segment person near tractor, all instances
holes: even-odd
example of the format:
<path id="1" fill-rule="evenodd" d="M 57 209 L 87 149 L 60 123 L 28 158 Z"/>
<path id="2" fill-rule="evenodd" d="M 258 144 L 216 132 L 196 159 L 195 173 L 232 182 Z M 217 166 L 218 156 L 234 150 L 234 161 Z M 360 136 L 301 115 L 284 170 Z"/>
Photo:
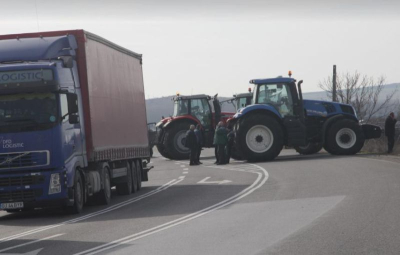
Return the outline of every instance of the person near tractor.
<path id="1" fill-rule="evenodd" d="M 393 150 L 394 145 L 395 141 L 395 125 L 397 121 L 395 118 L 394 114 L 392 111 L 387 118 L 385 122 L 385 135 L 387 136 L 388 142 L 388 153 L 391 153 Z"/>
<path id="2" fill-rule="evenodd" d="M 228 142 L 228 138 L 227 136 L 228 132 L 226 128 L 225 129 L 225 125 L 222 121 L 221 123 L 220 121 L 218 129 L 216 131 L 216 138 L 215 143 L 217 147 L 218 157 L 218 161 L 217 165 L 223 165 L 227 163 L 226 158 L 226 154 L 225 149 Z"/>
<path id="3" fill-rule="evenodd" d="M 203 140 L 202 127 L 200 124 L 197 124 L 196 129 L 195 128 L 194 132 L 196 136 L 197 142 L 197 152 L 196 163 L 201 164 L 203 163 L 201 162 L 200 161 L 200 156 L 203 144 Z"/>
<path id="4" fill-rule="evenodd" d="M 219 162 L 218 157 L 218 147 L 216 143 L 217 132 L 216 132 L 218 129 L 221 122 L 219 122 L 216 127 L 215 130 L 214 134 L 213 143 L 215 150 L 214 150 L 216 161 L 213 163 L 216 164 Z"/>
<path id="5" fill-rule="evenodd" d="M 198 149 L 197 139 L 194 130 L 195 130 L 195 126 L 194 125 L 190 125 L 190 129 L 186 132 L 185 147 L 189 148 L 190 150 L 190 165 L 198 165 L 197 160 L 197 147 Z"/>
<path id="6" fill-rule="evenodd" d="M 234 143 L 235 133 L 233 129 L 228 129 L 227 140 L 228 138 L 226 149 L 226 160 L 228 164 L 230 161 L 232 149 Z"/>

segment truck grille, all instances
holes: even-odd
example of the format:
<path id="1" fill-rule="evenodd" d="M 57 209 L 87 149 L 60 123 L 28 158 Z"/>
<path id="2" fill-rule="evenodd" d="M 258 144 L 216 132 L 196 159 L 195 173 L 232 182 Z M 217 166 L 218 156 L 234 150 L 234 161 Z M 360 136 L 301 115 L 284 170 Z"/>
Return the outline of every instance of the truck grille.
<path id="1" fill-rule="evenodd" d="M 0 187 L 19 186 L 23 186 L 30 185 L 39 184 L 44 182 L 44 176 L 39 176 L 35 175 L 37 176 L 28 176 L 8 177 L 0 177 Z"/>
<path id="2" fill-rule="evenodd" d="M 1 191 L 0 194 L 0 203 L 16 201 L 16 202 L 21 201 L 30 201 L 35 200 L 35 198 L 40 196 L 44 193 L 43 192 L 40 188 L 35 190 L 27 190 L 7 191 Z"/>
<path id="3" fill-rule="evenodd" d="M 12 153 L 0 154 L 0 169 L 11 168 L 17 168 L 35 166 L 44 166 L 49 164 L 49 152 L 47 151 L 36 151 L 32 152 L 28 152 Z"/>

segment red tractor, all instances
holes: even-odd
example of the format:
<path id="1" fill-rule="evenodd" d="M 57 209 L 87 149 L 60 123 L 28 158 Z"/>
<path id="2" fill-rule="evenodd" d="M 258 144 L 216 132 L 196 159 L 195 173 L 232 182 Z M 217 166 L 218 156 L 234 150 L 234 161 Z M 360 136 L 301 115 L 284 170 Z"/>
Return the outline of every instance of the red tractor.
<path id="1" fill-rule="evenodd" d="M 189 96 L 180 96 L 178 93 L 177 96 L 173 98 L 174 104 L 174 112 L 172 116 L 164 119 L 157 123 L 157 148 L 161 155 L 167 158 L 176 160 L 189 158 L 189 149 L 184 146 L 185 142 L 185 135 L 191 124 L 196 125 L 201 124 L 203 128 L 203 143 L 205 148 L 213 147 L 213 140 L 215 128 L 219 121 L 225 121 L 234 115 L 234 113 L 222 113 L 219 101 L 216 94 L 213 98 L 204 94 Z M 211 100 L 214 111 L 213 113 L 210 103 Z"/>

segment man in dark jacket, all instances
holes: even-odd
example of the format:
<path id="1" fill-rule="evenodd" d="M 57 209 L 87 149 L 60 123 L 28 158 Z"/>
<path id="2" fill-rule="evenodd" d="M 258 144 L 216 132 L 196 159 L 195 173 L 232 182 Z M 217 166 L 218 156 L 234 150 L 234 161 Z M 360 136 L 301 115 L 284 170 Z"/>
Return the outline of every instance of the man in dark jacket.
<path id="1" fill-rule="evenodd" d="M 190 150 L 190 165 L 198 165 L 196 158 L 197 156 L 197 148 L 198 148 L 196 135 L 195 135 L 194 131 L 195 127 L 194 125 L 190 125 L 190 129 L 188 130 L 186 134 L 185 147 L 189 148 Z"/>
<path id="2" fill-rule="evenodd" d="M 385 122 L 385 135 L 387 136 L 388 140 L 388 153 L 391 153 L 393 149 L 395 140 L 395 125 L 397 121 L 395 118 L 394 114 L 392 111 L 389 116 L 387 118 Z"/>
<path id="3" fill-rule="evenodd" d="M 225 124 L 222 122 L 219 123 L 219 127 L 216 131 L 216 136 L 215 143 L 217 147 L 218 155 L 218 161 L 217 165 L 222 165 L 227 163 L 226 160 L 225 148 L 227 144 L 228 140 L 227 134 L 228 134 L 226 127 L 225 129 Z"/>
<path id="4" fill-rule="evenodd" d="M 197 140 L 197 146 L 198 144 L 197 151 L 196 163 L 201 164 L 200 159 L 201 150 L 203 145 L 203 141 L 202 126 L 199 124 L 198 123 L 194 132 L 196 136 Z"/>

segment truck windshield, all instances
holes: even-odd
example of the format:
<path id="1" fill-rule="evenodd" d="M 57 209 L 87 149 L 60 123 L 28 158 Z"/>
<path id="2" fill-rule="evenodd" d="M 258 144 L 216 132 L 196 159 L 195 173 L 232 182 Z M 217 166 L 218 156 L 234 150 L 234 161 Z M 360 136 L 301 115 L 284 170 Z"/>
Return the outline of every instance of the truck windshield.
<path id="1" fill-rule="evenodd" d="M 57 110 L 56 97 L 54 93 L 32 93 L 30 94 L 25 94 L 3 95 L 0 96 L 0 131 L 5 132 L 22 131 L 21 129 L 25 130 L 34 129 L 38 127 L 44 128 L 53 126 L 58 118 Z"/>
<path id="2" fill-rule="evenodd" d="M 188 113 L 188 100 L 176 100 L 174 103 L 174 111 L 173 115 L 174 117 L 178 116 L 187 115 Z"/>

